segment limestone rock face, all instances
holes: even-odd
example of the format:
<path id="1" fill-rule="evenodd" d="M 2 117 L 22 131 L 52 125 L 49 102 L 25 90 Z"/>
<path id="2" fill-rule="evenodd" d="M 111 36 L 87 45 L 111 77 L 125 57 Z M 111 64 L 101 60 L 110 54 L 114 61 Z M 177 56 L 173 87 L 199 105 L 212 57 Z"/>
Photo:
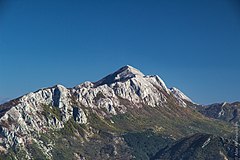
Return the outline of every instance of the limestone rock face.
<path id="1" fill-rule="evenodd" d="M 94 83 L 92 82 L 85 82 L 72 88 L 67 88 L 61 85 L 58 85 L 48 88 L 41 89 L 33 93 L 32 92 L 19 98 L 0 105 L 0 145 L 2 149 L 7 149 L 13 146 L 24 146 L 30 141 L 34 140 L 38 134 L 46 132 L 51 129 L 56 130 L 63 128 L 65 123 L 72 117 L 78 124 L 88 124 L 88 111 L 94 111 L 102 116 L 112 116 L 118 114 L 123 114 L 127 112 L 129 108 L 140 108 L 144 106 L 157 107 L 166 107 L 169 100 L 179 103 L 179 106 L 186 106 L 185 97 L 176 96 L 176 94 L 167 88 L 165 84 L 161 78 L 157 76 L 146 76 L 138 70 L 130 66 L 126 66 Z"/>
<path id="2" fill-rule="evenodd" d="M 73 116 L 75 121 L 80 124 L 84 124 L 87 123 L 87 119 L 86 115 L 82 109 L 77 107 L 73 107 Z"/>
<path id="3" fill-rule="evenodd" d="M 165 105 L 167 98 L 171 94 L 169 90 L 166 86 L 164 82 L 157 76 L 146 76 L 138 70 L 130 66 L 126 66 L 113 73 L 94 83 L 86 82 L 73 88 L 72 91 L 75 95 L 77 97 L 77 101 L 81 103 L 85 106 L 92 108 L 103 108 L 109 113 L 114 115 L 118 112 L 124 113 L 126 110 L 126 106 L 122 106 L 119 99 L 123 99 L 128 101 L 135 106 L 140 107 L 144 105 L 152 106 L 152 107 Z"/>
<path id="4" fill-rule="evenodd" d="M 178 101 L 181 106 L 186 107 L 187 107 L 187 103 L 192 103 L 190 104 L 198 105 L 195 103 L 181 91 L 178 89 L 174 87 L 173 87 L 169 89 L 170 91 Z"/>
<path id="5" fill-rule="evenodd" d="M 193 103 L 193 101 L 182 92 L 178 89 L 174 87 L 173 87 L 171 88 L 170 89 L 170 90 L 174 95 L 176 98 L 180 99 Z"/>
<path id="6" fill-rule="evenodd" d="M 33 137 L 29 136 L 32 132 L 40 133 L 38 132 L 45 132 L 49 129 L 58 129 L 64 127 L 63 122 L 64 122 L 52 115 L 47 116 L 43 114 L 44 108 L 49 107 L 49 108 L 58 107 L 63 112 L 65 108 L 69 109 L 70 107 L 69 91 L 64 87 L 60 85 L 51 88 L 43 89 L 37 91 L 23 96 L 18 99 L 17 105 L 10 106 L 10 107 L 0 119 L 0 126 L 1 124 L 0 133 L 2 136 L 0 140 L 5 147 L 8 148 L 14 145 L 23 144 Z M 62 114 L 68 117 L 68 114 Z M 11 102 L 8 103 L 11 105 Z"/>

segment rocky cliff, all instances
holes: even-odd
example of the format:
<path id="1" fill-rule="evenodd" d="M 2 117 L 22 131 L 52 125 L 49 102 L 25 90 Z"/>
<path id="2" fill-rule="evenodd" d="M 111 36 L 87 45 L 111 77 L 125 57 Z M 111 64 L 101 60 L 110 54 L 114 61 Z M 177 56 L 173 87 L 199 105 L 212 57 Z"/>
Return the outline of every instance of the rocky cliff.
<path id="1" fill-rule="evenodd" d="M 96 82 L 85 82 L 72 88 L 67 88 L 61 85 L 45 88 L 10 101 L 4 104 L 0 105 L 0 154 L 12 157 L 16 159 L 32 159 L 41 157 L 44 159 L 59 159 L 59 156 L 78 159 L 90 158 L 94 155 L 99 158 L 119 158 L 130 159 L 134 155 L 131 152 L 131 147 L 127 145 L 122 134 L 134 131 L 142 132 L 147 129 L 151 129 L 154 133 L 163 135 L 173 139 L 179 138 L 183 135 L 207 130 L 208 128 L 215 127 L 211 132 L 216 132 L 221 131 L 222 134 L 229 134 L 228 127 L 221 123 L 212 121 L 198 113 L 187 104 L 195 104 L 179 90 L 175 88 L 169 89 L 159 76 L 153 76 L 145 75 L 138 70 L 130 66 L 124 66 L 115 72 Z M 95 145 L 96 153 L 89 152 L 88 147 L 91 151 Z M 69 153 L 63 154 L 67 149 Z M 60 149 L 64 152 L 59 153 Z"/>

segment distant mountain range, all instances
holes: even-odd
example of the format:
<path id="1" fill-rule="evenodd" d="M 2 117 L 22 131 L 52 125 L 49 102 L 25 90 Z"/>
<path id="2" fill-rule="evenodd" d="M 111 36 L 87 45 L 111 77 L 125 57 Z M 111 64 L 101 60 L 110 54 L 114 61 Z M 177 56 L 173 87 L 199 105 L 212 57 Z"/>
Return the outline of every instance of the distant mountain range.
<path id="1" fill-rule="evenodd" d="M 207 159 L 211 160 L 222 159 L 234 159 L 238 157 L 236 154 L 239 147 L 238 141 L 236 138 L 236 128 L 233 124 L 239 121 L 239 116 L 240 102 L 231 103 L 215 104 L 207 106 L 203 106 L 195 103 L 177 88 L 168 88 L 160 77 L 155 75 L 145 75 L 138 70 L 130 66 L 124 66 L 115 72 L 96 82 L 85 82 L 72 88 L 67 88 L 61 85 L 57 85 L 52 87 L 41 89 L 0 105 L 0 158 L 5 159 L 72 159 L 121 159 L 125 160 L 130 159 L 181 159 L 185 160 L 200 159 Z"/>

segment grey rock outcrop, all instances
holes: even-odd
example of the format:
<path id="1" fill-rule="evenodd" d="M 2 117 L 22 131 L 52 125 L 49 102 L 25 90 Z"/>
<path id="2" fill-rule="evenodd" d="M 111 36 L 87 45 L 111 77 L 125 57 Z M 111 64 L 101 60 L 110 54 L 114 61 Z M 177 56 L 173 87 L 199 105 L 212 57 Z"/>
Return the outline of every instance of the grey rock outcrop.
<path id="1" fill-rule="evenodd" d="M 183 101 L 187 98 L 178 96 L 171 90 L 169 90 L 161 78 L 157 76 L 146 76 L 138 70 L 130 66 L 126 66 L 94 83 L 90 82 L 85 82 L 73 88 L 67 88 L 61 85 L 57 85 L 49 88 L 41 89 L 33 93 L 32 92 L 0 106 L 0 147 L 7 150 L 7 149 L 13 146 L 23 146 L 36 138 L 36 134 L 44 133 L 51 129 L 56 130 L 63 128 L 65 123 L 72 117 L 77 123 L 82 124 L 88 123 L 88 111 L 93 111 L 102 110 L 98 113 L 102 116 L 112 116 L 118 114 L 122 114 L 128 111 L 128 108 L 140 108 L 144 106 L 157 107 L 165 107 L 168 102 L 169 98 L 181 106 L 186 107 L 186 103 Z M 49 153 L 49 148 L 43 146 L 42 149 Z"/>

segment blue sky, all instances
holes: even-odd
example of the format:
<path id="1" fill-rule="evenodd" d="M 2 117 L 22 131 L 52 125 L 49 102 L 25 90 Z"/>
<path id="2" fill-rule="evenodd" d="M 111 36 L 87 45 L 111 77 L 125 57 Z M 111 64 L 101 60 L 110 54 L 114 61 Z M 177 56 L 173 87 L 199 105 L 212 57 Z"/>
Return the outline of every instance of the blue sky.
<path id="1" fill-rule="evenodd" d="M 240 2 L 236 0 L 204 0 L 198 1 L 184 0 L 69 0 L 0 0 L 0 98 L 14 98 L 35 90 L 61 83 L 69 88 L 87 80 L 95 81 L 127 64 L 134 66 L 146 74 L 157 74 L 165 81 L 168 87 L 176 86 L 196 102 L 206 104 L 225 101 L 240 101 L 239 93 L 240 89 L 240 13 Z"/>

